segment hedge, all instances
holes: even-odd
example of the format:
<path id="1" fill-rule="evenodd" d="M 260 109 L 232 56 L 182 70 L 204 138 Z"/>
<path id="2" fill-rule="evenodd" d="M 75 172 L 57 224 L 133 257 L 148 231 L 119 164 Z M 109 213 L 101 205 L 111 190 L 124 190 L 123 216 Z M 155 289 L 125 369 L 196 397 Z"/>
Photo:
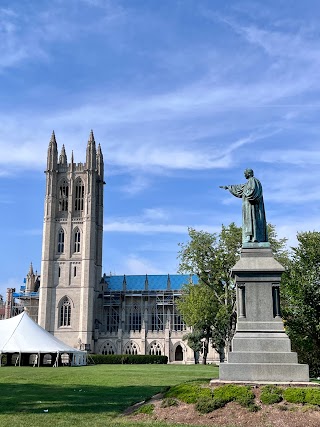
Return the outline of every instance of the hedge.
<path id="1" fill-rule="evenodd" d="M 92 359 L 95 364 L 168 364 L 168 357 L 159 355 L 108 355 L 94 354 L 90 354 L 89 360 Z"/>

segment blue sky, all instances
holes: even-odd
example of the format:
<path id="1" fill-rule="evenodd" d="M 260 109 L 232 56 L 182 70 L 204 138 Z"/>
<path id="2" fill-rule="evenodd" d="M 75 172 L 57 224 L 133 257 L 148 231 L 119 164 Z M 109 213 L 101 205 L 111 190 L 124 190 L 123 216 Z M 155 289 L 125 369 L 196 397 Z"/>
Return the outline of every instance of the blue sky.
<path id="1" fill-rule="evenodd" d="M 20 287 L 32 260 L 35 269 L 40 270 L 46 155 L 51 132 L 55 130 L 59 151 L 64 143 L 69 158 L 73 149 L 76 163 L 84 160 L 90 129 L 94 130 L 96 142 L 101 144 L 105 161 L 105 200 L 103 270 L 116 274 L 175 273 L 177 268 L 178 242 L 186 242 L 188 226 L 213 232 L 219 230 L 222 223 L 241 222 L 241 202 L 217 186 L 244 182 L 243 170 L 250 166 L 263 184 L 267 220 L 276 226 L 279 235 L 288 237 L 293 246 L 297 231 L 320 230 L 320 131 L 319 120 L 320 66 L 319 1 L 272 1 L 152 0 L 37 0 L 0 0 L 0 223 L 2 240 L 0 294 L 8 287 Z"/>

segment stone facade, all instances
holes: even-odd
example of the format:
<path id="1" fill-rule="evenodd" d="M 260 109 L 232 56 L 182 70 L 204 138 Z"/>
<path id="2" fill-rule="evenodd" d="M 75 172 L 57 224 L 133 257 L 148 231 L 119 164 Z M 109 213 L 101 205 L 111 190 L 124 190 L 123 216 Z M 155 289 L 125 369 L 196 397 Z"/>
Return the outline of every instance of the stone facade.
<path id="1" fill-rule="evenodd" d="M 17 302 L 10 310 L 11 315 L 18 314 L 24 307 L 41 326 L 68 345 L 96 353 L 113 354 L 159 354 L 168 356 L 169 362 L 186 363 L 195 363 L 195 355 L 183 339 L 187 330 L 177 311 L 175 303 L 181 292 L 184 283 L 198 278 L 180 275 L 136 276 L 102 276 L 103 199 L 104 169 L 103 155 L 100 144 L 97 148 L 92 130 L 87 146 L 85 163 L 74 163 L 73 153 L 69 164 L 64 145 L 58 158 L 57 141 L 53 132 L 48 148 L 45 195 L 41 277 L 30 266 L 25 285 L 21 287 L 20 292 L 11 289 L 10 299 Z M 207 360 L 212 363 L 219 361 L 218 354 L 211 348 Z"/>
<path id="2" fill-rule="evenodd" d="M 57 143 L 53 132 L 49 145 L 47 161 L 45 206 L 41 271 L 41 280 L 38 321 L 41 326 L 69 345 L 76 346 L 80 343 L 85 349 L 93 349 L 93 327 L 95 320 L 95 313 L 99 313 L 99 302 L 98 295 L 103 291 L 101 283 L 102 269 L 103 202 L 104 167 L 102 153 L 100 145 L 96 148 L 93 132 L 91 131 L 86 152 L 86 162 L 75 164 L 72 156 L 68 164 L 64 146 L 58 159 Z"/>

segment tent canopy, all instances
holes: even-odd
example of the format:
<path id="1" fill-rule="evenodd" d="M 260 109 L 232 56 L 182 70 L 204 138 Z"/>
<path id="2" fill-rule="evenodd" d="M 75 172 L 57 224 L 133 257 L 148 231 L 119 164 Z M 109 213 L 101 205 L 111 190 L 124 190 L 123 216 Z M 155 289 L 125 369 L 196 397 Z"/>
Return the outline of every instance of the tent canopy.
<path id="1" fill-rule="evenodd" d="M 14 317 L 0 321 L 0 353 L 71 353 L 84 356 L 86 352 L 81 351 L 67 345 L 52 335 L 31 319 L 25 311 Z"/>

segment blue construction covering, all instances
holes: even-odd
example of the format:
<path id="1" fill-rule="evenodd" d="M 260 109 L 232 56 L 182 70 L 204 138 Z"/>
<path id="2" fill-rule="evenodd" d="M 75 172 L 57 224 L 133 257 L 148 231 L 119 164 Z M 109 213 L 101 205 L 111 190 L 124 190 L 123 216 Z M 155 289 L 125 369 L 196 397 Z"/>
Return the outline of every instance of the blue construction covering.
<path id="1" fill-rule="evenodd" d="M 194 275 L 189 275 L 173 274 L 171 275 L 132 275 L 110 276 L 104 276 L 108 291 L 130 291 L 128 292 L 137 291 L 159 291 L 174 290 L 178 291 L 181 290 L 182 286 L 190 282 L 197 284 L 198 282 L 198 276 Z"/>

